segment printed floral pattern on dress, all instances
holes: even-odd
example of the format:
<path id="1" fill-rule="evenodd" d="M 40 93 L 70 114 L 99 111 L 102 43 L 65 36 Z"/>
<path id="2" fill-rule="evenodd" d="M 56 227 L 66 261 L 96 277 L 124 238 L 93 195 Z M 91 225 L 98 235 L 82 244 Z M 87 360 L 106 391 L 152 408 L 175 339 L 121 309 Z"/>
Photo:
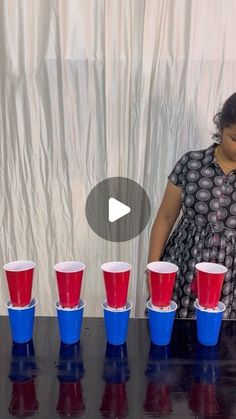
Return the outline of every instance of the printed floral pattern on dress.
<path id="1" fill-rule="evenodd" d="M 190 318 L 195 317 L 193 304 L 196 297 L 192 289 L 195 267 L 196 263 L 203 261 L 221 263 L 228 268 L 222 290 L 221 300 L 226 306 L 224 318 L 236 319 L 236 198 L 236 170 L 225 176 L 214 157 L 214 150 L 217 144 L 213 144 L 205 150 L 188 152 L 178 161 L 168 178 L 171 182 L 182 189 L 182 216 L 176 228 L 169 238 L 162 256 L 162 260 L 167 260 L 177 264 L 179 268 L 175 285 L 173 296 L 178 305 L 177 316 L 181 318 Z"/>

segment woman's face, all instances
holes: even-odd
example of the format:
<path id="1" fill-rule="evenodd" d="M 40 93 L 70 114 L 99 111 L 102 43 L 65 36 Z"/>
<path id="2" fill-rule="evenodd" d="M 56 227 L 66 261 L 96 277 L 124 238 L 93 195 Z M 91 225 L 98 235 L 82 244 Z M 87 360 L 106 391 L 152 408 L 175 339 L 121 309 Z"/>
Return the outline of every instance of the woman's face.
<path id="1" fill-rule="evenodd" d="M 233 161 L 231 162 L 236 162 L 236 124 L 233 124 L 228 127 L 223 129 L 222 136 L 221 148 L 224 154 L 227 159 Z"/>

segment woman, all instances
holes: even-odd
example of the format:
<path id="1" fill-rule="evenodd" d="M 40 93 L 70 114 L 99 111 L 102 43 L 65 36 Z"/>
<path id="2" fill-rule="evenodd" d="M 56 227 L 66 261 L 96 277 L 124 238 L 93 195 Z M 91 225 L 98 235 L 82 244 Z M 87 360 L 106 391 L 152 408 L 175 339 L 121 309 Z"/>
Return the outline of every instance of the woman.
<path id="1" fill-rule="evenodd" d="M 196 297 L 194 293 L 194 276 L 195 264 L 202 261 L 215 262 L 225 265 L 228 269 L 222 289 L 221 300 L 226 306 L 224 318 L 236 319 L 236 92 L 225 101 L 220 112 L 216 114 L 213 120 L 216 126 L 216 132 L 213 136 L 217 141 L 207 149 L 189 152 L 182 156 L 175 166 L 169 177 L 163 199 L 152 228 L 150 240 L 149 254 L 148 258 L 149 262 L 160 260 L 171 261 L 179 267 L 174 289 L 173 298 L 178 304 L 177 316 L 181 318 L 189 318 L 194 317 L 194 308 L 193 304 Z M 169 235 L 181 210 L 182 216 L 173 232 Z"/>

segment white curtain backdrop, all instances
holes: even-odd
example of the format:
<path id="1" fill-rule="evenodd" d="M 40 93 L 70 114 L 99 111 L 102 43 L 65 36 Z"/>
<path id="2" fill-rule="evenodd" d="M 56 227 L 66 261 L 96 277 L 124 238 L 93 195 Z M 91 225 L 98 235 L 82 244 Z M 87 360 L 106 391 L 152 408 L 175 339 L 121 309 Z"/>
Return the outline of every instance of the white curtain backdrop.
<path id="1" fill-rule="evenodd" d="M 64 260 L 82 260 L 87 266 L 81 294 L 87 302 L 85 316 L 102 316 L 101 303 L 105 295 L 100 266 L 104 261 L 123 260 L 134 265 L 128 294 L 134 305 L 131 316 L 142 317 L 147 294 L 144 275 L 147 257 L 150 229 L 162 197 L 168 175 L 174 163 L 184 152 L 209 146 L 211 142 L 212 117 L 224 100 L 236 90 L 236 0 L 99 0 L 0 0 L 0 207 L 0 264 L 17 259 L 33 259 L 37 264 L 34 280 L 34 294 L 39 300 L 37 315 L 55 315 L 54 303 L 57 298 L 57 291 L 53 268 L 54 263 Z M 85 216 L 85 202 L 90 191 L 99 181 L 112 176 L 130 177 L 144 187 L 150 198 L 152 209 L 150 222 L 142 234 L 129 242 L 115 244 L 101 239 L 90 229 Z M 5 304 L 8 294 L 4 273 L 1 267 L 0 290 L 0 314 L 6 314 Z"/>

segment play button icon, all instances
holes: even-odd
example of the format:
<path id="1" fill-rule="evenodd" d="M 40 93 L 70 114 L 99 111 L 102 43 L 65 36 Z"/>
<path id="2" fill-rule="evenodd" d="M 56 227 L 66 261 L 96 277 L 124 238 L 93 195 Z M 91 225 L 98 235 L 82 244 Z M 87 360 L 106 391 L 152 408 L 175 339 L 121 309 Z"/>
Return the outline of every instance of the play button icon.
<path id="1" fill-rule="evenodd" d="M 131 212 L 131 208 L 114 198 L 109 198 L 109 221 L 112 222 L 116 221 L 121 218 L 127 214 Z"/>
<path id="2" fill-rule="evenodd" d="M 94 232 L 107 241 L 120 242 L 130 240 L 135 237 L 143 231 L 147 224 L 150 216 L 151 208 L 150 202 L 146 192 L 138 183 L 130 179 L 122 177 L 112 177 L 104 180 L 97 184 L 88 195 L 85 209 L 87 221 Z"/>

